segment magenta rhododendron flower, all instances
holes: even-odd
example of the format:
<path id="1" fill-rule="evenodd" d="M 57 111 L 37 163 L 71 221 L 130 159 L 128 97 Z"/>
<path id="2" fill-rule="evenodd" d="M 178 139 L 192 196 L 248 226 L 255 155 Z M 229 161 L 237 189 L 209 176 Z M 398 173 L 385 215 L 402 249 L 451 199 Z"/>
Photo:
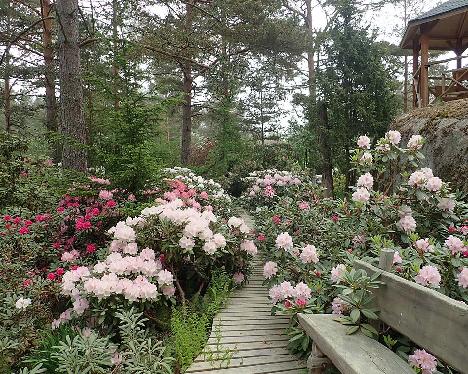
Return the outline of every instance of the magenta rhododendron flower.
<path id="1" fill-rule="evenodd" d="M 24 226 L 20 228 L 18 232 L 20 235 L 24 235 L 29 233 L 29 229 L 28 226 Z"/>
<path id="2" fill-rule="evenodd" d="M 418 368 L 422 370 L 422 374 L 430 374 L 436 371 L 437 365 L 437 361 L 435 357 L 424 350 L 418 349 L 414 351 L 413 355 L 409 355 L 408 360 L 411 366 Z"/>

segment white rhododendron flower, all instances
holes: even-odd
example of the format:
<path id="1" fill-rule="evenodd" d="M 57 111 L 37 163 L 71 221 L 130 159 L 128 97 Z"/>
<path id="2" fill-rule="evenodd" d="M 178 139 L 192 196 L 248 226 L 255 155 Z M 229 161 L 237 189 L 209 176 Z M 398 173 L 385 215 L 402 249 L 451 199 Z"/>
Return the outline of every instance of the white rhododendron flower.
<path id="1" fill-rule="evenodd" d="M 365 203 L 365 202 L 369 201 L 370 195 L 370 194 L 367 188 L 361 187 L 359 188 L 357 188 L 355 192 L 352 195 L 352 199 L 357 202 Z"/>
<path id="2" fill-rule="evenodd" d="M 366 136 L 359 136 L 357 143 L 358 147 L 365 149 L 370 149 L 370 138 Z"/>
<path id="3" fill-rule="evenodd" d="M 289 250 L 293 248 L 293 240 L 291 236 L 287 232 L 283 232 L 279 234 L 276 239 L 276 245 L 278 248 L 282 248 L 286 250 Z"/>
<path id="4" fill-rule="evenodd" d="M 30 304 L 31 306 L 31 299 L 29 298 L 25 298 L 21 297 L 16 301 L 15 306 L 16 308 L 22 310 L 26 309 Z"/>
<path id="5" fill-rule="evenodd" d="M 395 146 L 399 144 L 401 140 L 401 136 L 400 132 L 393 130 L 389 130 L 385 135 L 385 139 L 387 140 Z"/>
<path id="6" fill-rule="evenodd" d="M 409 140 L 407 145 L 407 149 L 408 148 L 412 150 L 420 150 L 424 142 L 423 137 L 420 135 L 412 135 Z"/>
<path id="7" fill-rule="evenodd" d="M 372 164 L 373 159 L 372 154 L 368 152 L 364 152 L 360 158 L 359 162 L 364 165 L 368 165 Z"/>
<path id="8" fill-rule="evenodd" d="M 357 186 L 359 187 L 363 187 L 369 189 L 369 190 L 372 189 L 374 180 L 372 176 L 369 172 L 366 173 L 360 176 L 357 182 Z"/>

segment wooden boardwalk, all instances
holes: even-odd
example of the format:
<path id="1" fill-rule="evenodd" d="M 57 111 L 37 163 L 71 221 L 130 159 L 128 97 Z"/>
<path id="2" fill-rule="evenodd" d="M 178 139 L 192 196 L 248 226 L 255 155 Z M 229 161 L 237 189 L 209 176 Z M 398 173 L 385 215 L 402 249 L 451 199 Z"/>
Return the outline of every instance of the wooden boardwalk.
<path id="1" fill-rule="evenodd" d="M 243 288 L 234 292 L 226 306 L 214 319 L 212 332 L 204 351 L 185 373 L 212 374 L 264 374 L 268 373 L 307 374 L 306 363 L 288 352 L 287 348 L 288 338 L 284 333 L 289 321 L 286 317 L 270 315 L 271 304 L 268 298 L 268 289 L 262 285 L 262 270 L 260 262 L 255 262 L 249 283 Z"/>

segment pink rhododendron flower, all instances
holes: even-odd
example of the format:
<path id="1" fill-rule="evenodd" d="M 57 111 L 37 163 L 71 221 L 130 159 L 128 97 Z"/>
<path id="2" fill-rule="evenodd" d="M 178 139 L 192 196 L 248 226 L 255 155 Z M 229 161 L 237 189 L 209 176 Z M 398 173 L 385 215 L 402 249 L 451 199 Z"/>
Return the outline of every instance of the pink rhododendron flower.
<path id="1" fill-rule="evenodd" d="M 108 208 L 113 208 L 117 206 L 117 203 L 113 200 L 108 200 L 105 205 Z"/>
<path id="2" fill-rule="evenodd" d="M 429 177 L 426 182 L 425 184 L 425 188 L 428 190 L 432 192 L 436 192 L 440 190 L 442 186 L 443 183 L 441 179 L 437 177 Z"/>
<path id="3" fill-rule="evenodd" d="M 464 267 L 457 277 L 458 283 L 459 286 L 463 288 L 468 288 L 468 267 Z"/>
<path id="4" fill-rule="evenodd" d="M 455 254 L 459 252 L 463 252 L 465 247 L 463 241 L 460 239 L 452 235 L 450 235 L 445 241 L 445 246 L 448 247 L 452 254 Z"/>
<path id="5" fill-rule="evenodd" d="M 424 172 L 420 171 L 414 171 L 410 176 L 407 184 L 413 187 L 419 187 L 425 184 L 427 178 Z"/>
<path id="6" fill-rule="evenodd" d="M 95 183 L 105 185 L 110 185 L 110 181 L 107 179 L 100 178 L 93 176 L 89 177 L 89 179 Z"/>
<path id="7" fill-rule="evenodd" d="M 281 222 L 281 217 L 277 215 L 274 215 L 272 218 L 273 223 L 277 225 L 279 225 Z"/>
<path id="8" fill-rule="evenodd" d="M 400 264 L 402 263 L 402 259 L 398 251 L 395 251 L 394 254 L 393 260 L 393 264 Z"/>
<path id="9" fill-rule="evenodd" d="M 372 154 L 368 152 L 364 152 L 360 158 L 359 162 L 364 165 L 368 165 L 372 164 L 373 159 Z"/>
<path id="10" fill-rule="evenodd" d="M 209 196 L 207 192 L 206 191 L 202 191 L 199 196 L 200 196 L 200 198 L 205 200 L 209 198 Z"/>
<path id="11" fill-rule="evenodd" d="M 297 307 L 302 309 L 306 307 L 307 303 L 307 300 L 300 298 L 296 300 L 296 305 Z"/>
<path id="12" fill-rule="evenodd" d="M 319 262 L 319 258 L 318 256 L 316 247 L 312 245 L 306 245 L 302 250 L 301 255 L 300 253 L 300 258 L 303 263 L 315 263 Z"/>
<path id="13" fill-rule="evenodd" d="M 136 198 L 134 194 L 129 194 L 128 198 L 127 199 L 127 200 L 132 202 L 136 201 Z"/>
<path id="14" fill-rule="evenodd" d="M 397 131 L 393 130 L 389 130 L 385 135 L 385 139 L 387 140 L 395 146 L 399 144 L 401 140 L 401 133 Z"/>
<path id="15" fill-rule="evenodd" d="M 424 286 L 431 286 L 438 289 L 441 279 L 440 273 L 436 267 L 429 265 L 425 265 L 427 266 L 422 267 L 419 272 L 417 276 L 415 278 L 416 283 L 420 284 Z"/>
<path id="16" fill-rule="evenodd" d="M 275 190 L 272 186 L 269 185 L 265 187 L 263 192 L 264 196 L 268 197 L 272 197 L 276 195 L 276 191 Z"/>
<path id="17" fill-rule="evenodd" d="M 265 263 L 263 270 L 263 274 L 265 278 L 265 279 L 269 279 L 273 277 L 273 276 L 277 274 L 278 268 L 277 263 L 272 261 L 269 261 Z"/>
<path id="18" fill-rule="evenodd" d="M 236 272 L 233 276 L 233 281 L 234 279 L 235 283 L 240 284 L 244 281 L 245 277 L 243 273 L 239 272 Z"/>
<path id="19" fill-rule="evenodd" d="M 32 285 L 32 280 L 30 279 L 25 279 L 23 282 L 23 287 L 27 288 L 28 287 Z"/>
<path id="20" fill-rule="evenodd" d="M 406 233 L 414 232 L 416 228 L 416 222 L 414 218 L 410 215 L 403 215 L 397 223 L 398 228 Z"/>
<path id="21" fill-rule="evenodd" d="M 367 188 L 359 187 L 361 188 L 357 188 L 355 192 L 352 195 L 352 199 L 357 202 L 365 203 L 369 200 L 370 196 L 370 194 Z"/>
<path id="22" fill-rule="evenodd" d="M 311 208 L 310 207 L 309 203 L 305 201 L 302 201 L 298 203 L 298 205 L 299 209 L 303 210 L 307 210 Z"/>
<path id="23" fill-rule="evenodd" d="M 416 240 L 414 244 L 415 248 L 422 252 L 432 252 L 434 247 L 430 243 L 429 239 L 427 238 L 423 239 Z"/>
<path id="24" fill-rule="evenodd" d="M 240 248 L 240 249 L 248 253 L 248 254 L 255 255 L 257 254 L 257 248 L 255 244 L 252 240 L 245 240 L 241 243 Z"/>
<path id="25" fill-rule="evenodd" d="M 359 187 L 363 187 L 370 190 L 371 188 L 372 190 L 374 180 L 372 175 L 368 172 L 360 176 L 357 182 L 357 186 Z"/>
<path id="26" fill-rule="evenodd" d="M 435 357 L 424 350 L 425 349 L 419 350 L 419 349 L 414 351 L 413 355 L 409 355 L 408 360 L 411 366 L 418 368 L 422 370 L 422 374 L 430 374 L 436 371 L 437 365 L 437 361 Z"/>
<path id="27" fill-rule="evenodd" d="M 455 209 L 456 202 L 455 201 L 455 200 L 448 198 L 441 198 L 437 206 L 440 210 L 451 212 Z"/>
<path id="28" fill-rule="evenodd" d="M 276 239 L 276 247 L 278 248 L 282 248 L 286 250 L 289 250 L 293 248 L 293 241 L 291 236 L 287 232 L 283 232 L 279 234 Z"/>
<path id="29" fill-rule="evenodd" d="M 260 241 L 264 241 L 266 240 L 266 236 L 262 233 L 260 233 L 259 235 L 258 233 L 257 240 Z"/>
<path id="30" fill-rule="evenodd" d="M 357 144 L 359 148 L 368 149 L 370 149 L 370 138 L 366 136 L 359 136 L 358 141 L 357 139 Z"/>
<path id="31" fill-rule="evenodd" d="M 303 282 L 299 282 L 294 288 L 294 291 L 293 296 L 297 299 L 309 300 L 311 297 L 311 290 L 308 285 Z"/>
<path id="32" fill-rule="evenodd" d="M 346 266 L 343 264 L 339 264 L 332 268 L 331 273 L 331 281 L 334 283 L 340 283 L 346 271 Z"/>
<path id="33" fill-rule="evenodd" d="M 78 217 L 75 222 L 75 229 L 78 231 L 83 231 L 88 230 L 92 228 L 92 223 L 88 220 L 84 220 L 86 219 L 82 217 Z"/>
<path id="34" fill-rule="evenodd" d="M 332 302 L 332 314 L 337 315 L 342 315 L 348 310 L 349 306 L 350 305 L 345 302 L 339 297 L 335 297 Z"/>
<path id="35" fill-rule="evenodd" d="M 408 148 L 411 150 L 417 150 L 421 149 L 422 146 L 424 141 L 422 136 L 420 135 L 412 135 L 409 140 L 407 144 L 407 148 Z"/>
<path id="36" fill-rule="evenodd" d="M 61 261 L 66 262 L 71 262 L 75 260 L 79 257 L 79 252 L 75 250 L 71 250 L 73 251 L 65 252 L 63 253 L 61 257 Z"/>
<path id="37" fill-rule="evenodd" d="M 113 193 L 110 191 L 105 190 L 101 190 L 99 193 L 98 197 L 101 199 L 105 200 L 109 200 L 113 198 Z"/>

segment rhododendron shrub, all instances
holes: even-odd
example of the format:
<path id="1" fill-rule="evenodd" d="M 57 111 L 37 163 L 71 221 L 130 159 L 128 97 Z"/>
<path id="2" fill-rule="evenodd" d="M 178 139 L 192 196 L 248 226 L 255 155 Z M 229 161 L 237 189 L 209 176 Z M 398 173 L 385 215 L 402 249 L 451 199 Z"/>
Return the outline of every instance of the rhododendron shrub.
<path id="1" fill-rule="evenodd" d="M 268 170 L 252 172 L 242 180 L 248 187 L 242 197 L 243 202 L 248 205 L 257 207 L 264 206 L 270 206 L 274 204 L 282 197 L 289 196 L 293 196 L 300 192 L 304 191 L 306 187 L 313 188 L 313 185 L 308 177 L 303 174 L 299 175 L 288 171 L 281 171 L 274 169 L 268 169 Z M 306 209 L 305 205 L 301 206 Z"/>
<path id="2" fill-rule="evenodd" d="M 450 190 L 450 186 L 434 174 L 431 169 L 420 166 L 423 157 L 419 150 L 425 140 L 419 136 L 412 136 L 406 148 L 402 146 L 400 133 L 392 131 L 373 145 L 372 140 L 364 136 L 358 139 L 358 147 L 353 153 L 352 161 L 357 173 L 355 185 L 350 186 L 350 197 L 342 199 L 325 199 L 304 191 L 274 199 L 274 204 L 267 207 L 253 205 L 251 209 L 255 213 L 258 233 L 257 244 L 265 256 L 264 274 L 266 283 L 270 288 L 270 296 L 274 310 L 294 314 L 302 309 L 297 305 L 293 290 L 297 284 L 306 284 L 312 292 L 302 310 L 348 315 L 352 309 L 340 291 L 355 259 L 363 259 L 376 265 L 381 249 L 388 248 L 395 250 L 392 272 L 406 279 L 435 290 L 455 299 L 468 302 L 467 282 L 468 254 L 468 206 L 458 195 Z"/>

